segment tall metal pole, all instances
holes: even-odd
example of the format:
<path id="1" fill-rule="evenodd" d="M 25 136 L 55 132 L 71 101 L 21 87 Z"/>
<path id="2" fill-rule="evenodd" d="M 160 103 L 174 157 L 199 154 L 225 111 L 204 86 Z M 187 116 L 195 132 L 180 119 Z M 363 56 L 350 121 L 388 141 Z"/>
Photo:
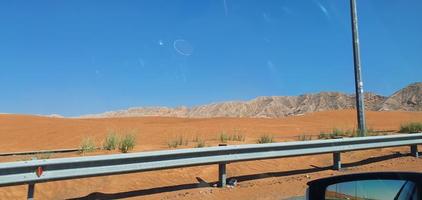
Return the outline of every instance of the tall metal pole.
<path id="1" fill-rule="evenodd" d="M 363 88 L 363 84 L 361 75 L 361 71 L 360 52 L 359 45 L 358 24 L 356 4 L 356 0 L 350 0 L 351 17 L 352 21 L 353 43 L 354 66 L 355 78 L 355 85 L 356 101 L 357 117 L 359 132 L 359 136 L 365 136 L 366 134 L 365 115 L 365 111 Z"/>

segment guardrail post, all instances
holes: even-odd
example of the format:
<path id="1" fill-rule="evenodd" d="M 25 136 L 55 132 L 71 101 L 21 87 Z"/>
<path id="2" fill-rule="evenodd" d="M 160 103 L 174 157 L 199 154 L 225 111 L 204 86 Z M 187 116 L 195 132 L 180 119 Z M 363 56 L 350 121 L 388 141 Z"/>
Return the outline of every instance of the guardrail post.
<path id="1" fill-rule="evenodd" d="M 34 200 L 34 193 L 35 187 L 35 183 L 29 183 L 28 186 L 28 192 L 27 199 L 30 200 Z"/>
<path id="2" fill-rule="evenodd" d="M 218 186 L 223 188 L 224 187 L 226 186 L 226 181 L 227 177 L 226 170 L 226 163 L 219 163 L 219 173 L 218 171 L 219 175 L 218 174 L 219 178 Z M 227 146 L 227 144 L 220 144 L 217 146 Z"/>
<path id="3" fill-rule="evenodd" d="M 334 152 L 333 155 L 333 169 L 336 170 L 340 170 L 341 168 L 341 156 L 340 152 Z"/>
<path id="4" fill-rule="evenodd" d="M 225 187 L 226 185 L 227 174 L 226 173 L 226 163 L 220 163 L 219 166 L 219 181 L 218 186 L 221 187 Z"/>
<path id="5" fill-rule="evenodd" d="M 417 145 L 412 145 L 410 146 L 411 148 L 411 155 L 417 158 L 419 157 L 419 154 L 417 146 L 418 147 Z"/>

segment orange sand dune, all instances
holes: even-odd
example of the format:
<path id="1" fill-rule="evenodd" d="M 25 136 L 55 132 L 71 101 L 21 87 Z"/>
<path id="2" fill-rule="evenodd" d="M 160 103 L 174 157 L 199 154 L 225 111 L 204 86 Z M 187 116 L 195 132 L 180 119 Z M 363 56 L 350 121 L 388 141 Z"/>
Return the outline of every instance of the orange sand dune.
<path id="1" fill-rule="evenodd" d="M 276 199 L 304 194 L 307 181 L 317 178 L 338 174 L 363 171 L 396 170 L 422 171 L 422 159 L 417 159 L 400 155 L 396 152 L 408 153 L 408 147 L 393 148 L 345 153 L 342 157 L 344 163 L 349 163 L 349 170 L 338 172 L 330 170 L 331 160 L 331 155 L 310 156 L 236 163 L 228 165 L 228 176 L 239 180 L 239 187 L 220 189 L 209 186 L 217 180 L 217 169 L 215 165 L 161 171 L 53 182 L 36 185 L 36 199 L 68 199 L 86 197 L 86 199 L 111 199 L 122 198 L 145 199 Z M 227 118 L 199 119 L 167 118 L 159 117 L 92 119 L 69 119 L 14 115 L 0 115 L 0 152 L 21 151 L 78 147 L 83 137 L 89 136 L 94 138 L 99 145 L 110 130 L 115 130 L 119 132 L 132 131 L 136 134 L 137 144 L 135 151 L 166 149 L 168 141 L 178 136 L 182 136 L 191 140 L 197 136 L 205 140 L 207 145 L 213 146 L 219 143 L 218 138 L 221 132 L 233 133 L 237 132 L 246 136 L 246 141 L 236 143 L 254 143 L 259 136 L 265 134 L 275 135 L 276 141 L 293 140 L 298 134 L 317 134 L 321 131 L 327 131 L 333 128 L 353 129 L 356 123 L 354 110 L 320 112 L 299 116 L 274 119 Z M 378 130 L 398 130 L 400 124 L 412 121 L 422 121 L 422 112 L 367 112 L 367 121 L 368 127 Z M 26 186 L 16 186 L 0 188 L 0 199 L 24 199 L 26 192 Z M 23 158 L 15 157 L 10 157 L 2 161 L 18 160 Z M 78 156 L 75 154 L 64 154 L 71 156 Z M 93 154 L 104 153 L 108 152 L 98 152 Z"/>
<path id="2" fill-rule="evenodd" d="M 322 131 L 328 131 L 334 128 L 351 129 L 356 127 L 355 111 L 350 110 L 336 111 L 312 113 L 302 116 L 289 117 L 277 119 L 224 118 L 200 119 L 171 118 L 157 117 L 125 118 L 91 119 L 74 119 L 16 115 L 0 115 L 0 140 L 3 141 L 0 147 L 0 152 L 66 148 L 74 148 L 78 147 L 82 139 L 88 136 L 94 138 L 99 143 L 107 134 L 109 130 L 116 130 L 120 132 L 131 131 L 136 134 L 138 145 L 136 150 L 155 149 L 167 148 L 167 141 L 180 135 L 190 139 L 197 136 L 209 141 L 216 141 L 222 132 L 233 133 L 238 132 L 245 135 L 247 142 L 254 142 L 260 135 L 267 134 L 274 135 L 277 139 L 302 134 L 318 134 Z M 378 130 L 398 130 L 401 123 L 412 121 L 422 121 L 422 112 L 367 112 L 367 121 L 368 127 Z"/>

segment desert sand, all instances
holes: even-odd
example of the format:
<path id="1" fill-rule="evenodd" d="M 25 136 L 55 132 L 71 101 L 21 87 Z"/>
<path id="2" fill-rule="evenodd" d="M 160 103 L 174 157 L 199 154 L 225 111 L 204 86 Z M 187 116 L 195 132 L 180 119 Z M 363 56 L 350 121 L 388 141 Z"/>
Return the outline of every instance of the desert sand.
<path id="1" fill-rule="evenodd" d="M 308 181 L 318 178 L 339 174 L 367 171 L 422 171 L 422 160 L 408 156 L 409 147 L 399 147 L 346 153 L 341 156 L 347 168 L 341 171 L 331 171 L 332 158 L 330 154 L 324 155 L 297 157 L 236 163 L 228 164 L 228 177 L 237 179 L 240 183 L 234 188 L 216 188 L 212 186 L 217 180 L 217 165 L 205 166 L 121 175 L 52 182 L 37 184 L 35 196 L 38 199 L 113 199 L 121 198 L 138 199 L 280 199 L 303 195 Z M 189 140 L 189 144 L 180 148 L 195 147 L 195 137 L 205 140 L 206 146 L 215 146 L 219 144 L 219 135 L 223 132 L 230 133 L 239 133 L 245 136 L 245 141 L 228 142 L 228 144 L 238 144 L 255 143 L 260 136 L 266 134 L 273 135 L 277 142 L 297 140 L 299 134 L 317 135 L 322 131 L 329 131 L 334 128 L 345 129 L 356 128 L 355 111 L 349 110 L 311 113 L 301 116 L 295 116 L 276 119 L 240 118 L 218 118 L 196 119 L 156 117 L 126 118 L 83 119 L 54 118 L 24 115 L 0 114 L 0 152 L 6 152 L 71 148 L 78 148 L 83 138 L 92 137 L 99 146 L 111 129 L 121 133 L 130 132 L 136 135 L 137 145 L 133 152 L 168 149 L 168 141 L 181 136 Z M 401 124 L 412 121 L 422 121 L 422 112 L 367 112 L 367 123 L 369 128 L 380 131 L 394 132 L 398 130 Z M 0 187 L 0 199 L 26 199 L 27 186 Z M 0 157 L 0 162 L 16 161 L 28 158 L 21 156 Z M 55 154 L 50 157 L 81 156 L 75 153 Z M 85 155 L 107 154 L 120 152 L 99 151 Z"/>

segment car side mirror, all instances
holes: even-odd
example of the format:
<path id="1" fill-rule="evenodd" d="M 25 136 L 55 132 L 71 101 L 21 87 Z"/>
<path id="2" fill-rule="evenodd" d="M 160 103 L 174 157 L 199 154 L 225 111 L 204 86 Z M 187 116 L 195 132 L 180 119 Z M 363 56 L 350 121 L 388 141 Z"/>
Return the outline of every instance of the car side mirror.
<path id="1" fill-rule="evenodd" d="M 307 199 L 312 200 L 316 199 L 321 200 L 323 199 L 328 200 L 356 200 L 377 199 L 406 200 L 422 200 L 422 173 L 394 172 L 378 172 L 376 173 L 370 173 L 352 174 L 337 176 L 315 180 L 308 182 Z"/>

